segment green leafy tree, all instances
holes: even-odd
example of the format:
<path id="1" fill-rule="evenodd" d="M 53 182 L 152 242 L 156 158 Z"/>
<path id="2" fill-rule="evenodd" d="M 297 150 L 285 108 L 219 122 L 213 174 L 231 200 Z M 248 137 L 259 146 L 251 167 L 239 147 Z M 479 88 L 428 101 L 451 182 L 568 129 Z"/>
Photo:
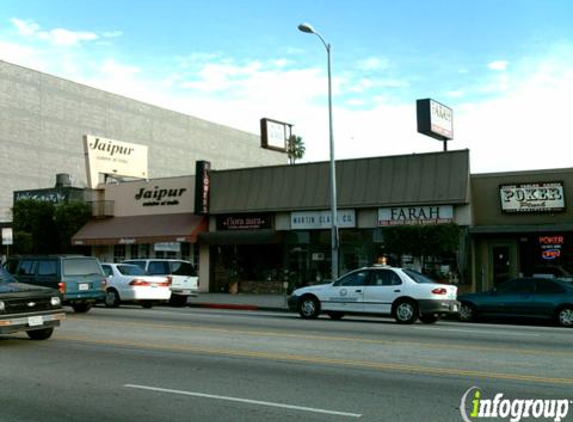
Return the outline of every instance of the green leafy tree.
<path id="1" fill-rule="evenodd" d="M 13 252 L 19 254 L 49 254 L 79 252 L 85 253 L 84 249 L 72 247 L 70 238 L 90 219 L 91 213 L 90 206 L 82 202 L 69 202 L 55 205 L 49 202 L 30 199 L 16 201 L 12 209 L 14 236 L 14 243 Z"/>
<path id="2" fill-rule="evenodd" d="M 288 155 L 290 164 L 295 164 L 296 160 L 302 159 L 305 153 L 306 149 L 303 139 L 299 136 L 292 134 L 288 140 Z"/>
<path id="3" fill-rule="evenodd" d="M 35 254 L 50 253 L 54 253 L 58 247 L 59 239 L 55 228 L 54 219 L 55 205 L 49 202 L 31 199 L 17 200 L 12 208 L 14 237 L 15 239 L 13 252 L 22 254 L 31 253 Z"/>
<path id="4" fill-rule="evenodd" d="M 60 242 L 59 253 L 80 252 L 78 248 L 72 246 L 71 241 L 72 236 L 80 230 L 89 220 L 91 216 L 91 208 L 87 203 L 75 201 L 73 202 L 59 204 L 55 209 L 54 219 L 55 227 L 59 237 Z"/>

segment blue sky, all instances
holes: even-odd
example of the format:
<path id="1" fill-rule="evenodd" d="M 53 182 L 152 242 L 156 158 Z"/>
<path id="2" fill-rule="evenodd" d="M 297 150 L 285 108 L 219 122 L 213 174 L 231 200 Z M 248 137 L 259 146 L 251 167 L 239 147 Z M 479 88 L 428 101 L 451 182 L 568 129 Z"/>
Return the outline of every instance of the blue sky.
<path id="1" fill-rule="evenodd" d="M 211 1 L 179 0 L 145 1 L 0 0 L 0 59 L 88 85 L 254 133 L 259 133 L 259 119 L 266 117 L 294 124 L 294 132 L 303 138 L 307 147 L 306 161 L 328 160 L 328 136 L 326 52 L 318 37 L 298 31 L 297 24 L 308 22 L 332 45 L 334 132 L 337 159 L 416 153 L 442 150 L 442 143 L 416 132 L 416 99 L 432 98 L 454 109 L 454 140 L 449 143 L 448 149 L 470 148 L 473 173 L 572 167 L 570 122 L 573 86 L 573 3 L 569 0 L 503 0 L 299 1 Z"/>

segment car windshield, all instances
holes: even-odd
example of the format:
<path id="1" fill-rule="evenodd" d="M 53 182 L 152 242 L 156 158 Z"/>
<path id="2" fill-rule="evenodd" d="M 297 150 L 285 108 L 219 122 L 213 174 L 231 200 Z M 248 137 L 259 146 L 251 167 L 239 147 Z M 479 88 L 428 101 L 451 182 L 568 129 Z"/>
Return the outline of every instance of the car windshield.
<path id="1" fill-rule="evenodd" d="M 146 273 L 142 268 L 136 265 L 118 265 L 117 268 L 119 272 L 123 275 L 145 275 Z"/>
<path id="2" fill-rule="evenodd" d="M 436 282 L 427 276 L 423 274 L 413 270 L 409 269 L 403 269 L 403 272 L 410 278 L 414 281 L 419 284 L 429 284 L 436 283 Z"/>
<path id="3" fill-rule="evenodd" d="M 63 272 L 65 276 L 92 275 L 103 275 L 99 262 L 95 259 L 91 258 L 75 258 L 71 259 L 63 259 Z"/>
<path id="4" fill-rule="evenodd" d="M 171 274 L 175 275 L 192 276 L 196 276 L 197 274 L 195 268 L 189 263 L 181 261 L 175 261 L 170 263 L 171 267 Z"/>
<path id="5" fill-rule="evenodd" d="M 15 282 L 16 280 L 15 279 L 5 268 L 1 267 L 0 268 L 0 283 L 1 283 Z"/>

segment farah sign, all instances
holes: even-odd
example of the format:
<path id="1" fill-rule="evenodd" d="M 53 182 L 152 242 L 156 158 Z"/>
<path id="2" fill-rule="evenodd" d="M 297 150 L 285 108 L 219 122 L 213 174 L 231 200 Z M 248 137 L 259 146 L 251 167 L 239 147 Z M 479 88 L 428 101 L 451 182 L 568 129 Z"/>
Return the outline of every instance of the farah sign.
<path id="1" fill-rule="evenodd" d="M 378 226 L 409 225 L 434 224 L 448 223 L 453 222 L 453 206 L 449 205 L 443 205 L 439 206 L 422 206 L 402 207 L 378 208 Z"/>
<path id="2" fill-rule="evenodd" d="M 103 138 L 89 135 L 84 136 L 84 148 L 85 152 L 88 186 L 90 188 L 96 188 L 99 183 L 99 173 L 103 174 L 144 179 L 148 179 L 148 147 L 144 145 L 133 144 L 111 139 Z"/>

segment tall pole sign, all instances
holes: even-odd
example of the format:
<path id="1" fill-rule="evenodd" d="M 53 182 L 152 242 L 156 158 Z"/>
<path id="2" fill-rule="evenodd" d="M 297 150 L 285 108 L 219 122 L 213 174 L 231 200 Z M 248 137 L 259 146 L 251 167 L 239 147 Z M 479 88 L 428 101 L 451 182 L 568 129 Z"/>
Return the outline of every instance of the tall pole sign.
<path id="1" fill-rule="evenodd" d="M 453 139 L 453 110 L 450 108 L 432 99 L 421 99 L 417 101 L 417 126 L 418 132 L 434 138 L 443 141 L 444 145 L 444 151 L 447 151 L 447 141 Z"/>

